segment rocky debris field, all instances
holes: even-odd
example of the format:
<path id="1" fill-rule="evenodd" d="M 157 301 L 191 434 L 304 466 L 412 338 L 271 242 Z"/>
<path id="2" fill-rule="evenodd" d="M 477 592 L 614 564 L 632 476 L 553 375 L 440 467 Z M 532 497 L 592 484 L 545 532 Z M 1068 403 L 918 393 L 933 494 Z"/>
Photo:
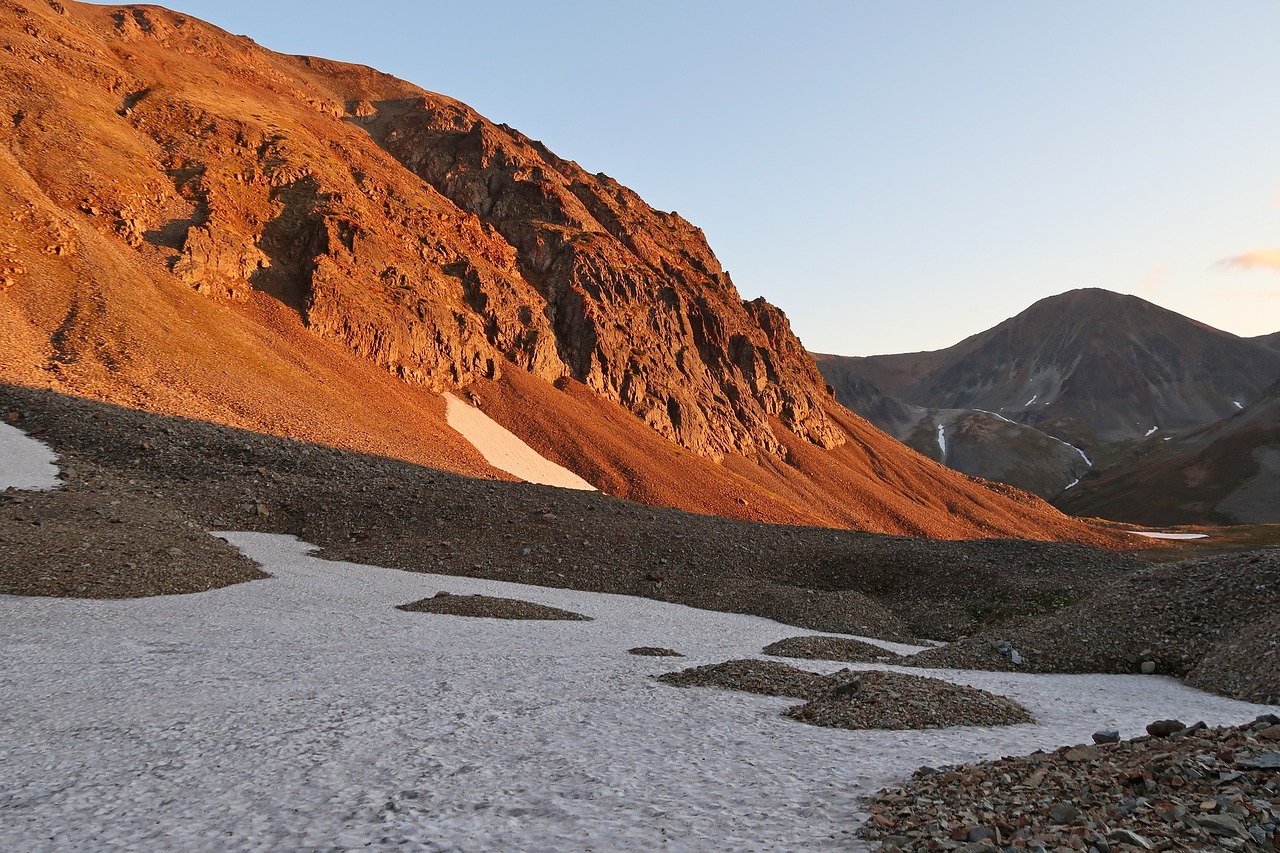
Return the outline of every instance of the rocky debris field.
<path id="1" fill-rule="evenodd" d="M 852 672 L 847 669 L 825 676 L 778 662 L 747 659 L 702 666 L 656 676 L 657 681 L 677 687 L 713 687 L 769 695 L 807 699 L 806 703 L 786 709 L 785 716 L 815 725 L 849 729 L 918 729 L 965 725 L 976 726 L 1008 725 L 1035 722 L 1030 713 L 1019 704 L 989 692 L 936 679 L 889 672 Z"/>
<path id="2" fill-rule="evenodd" d="M 871 816 L 860 832 L 884 853 L 1035 851 L 1117 853 L 1124 851 L 1276 851 L 1280 812 L 1280 718 L 1269 716 L 1239 728 L 1184 727 L 1165 737 L 1143 735 L 1118 742 L 1064 747 L 1052 752 L 971 765 L 919 769 L 903 787 L 883 790 L 868 800 Z"/>
<path id="3" fill-rule="evenodd" d="M 1274 704 L 1280 700 L 1280 549 L 1274 548 L 1239 555 L 1221 555 L 1144 568 L 1098 589 L 1092 596 L 1045 618 L 1021 620 L 906 659 L 902 663 L 930 667 L 1084 673 L 1090 672 L 1163 674 L 1186 678 L 1194 685 L 1247 701 Z"/>
<path id="4" fill-rule="evenodd" d="M 767 655 L 797 659 L 810 659 L 847 662 L 894 662 L 901 659 L 900 655 L 873 644 L 850 638 L 814 635 L 785 638 L 763 648 L 762 652 Z"/>
<path id="5" fill-rule="evenodd" d="M 402 611 L 470 617 L 477 617 L 516 620 L 548 620 L 589 621 L 590 617 L 562 609 L 521 600 L 476 594 L 468 595 L 454 595 L 443 591 L 433 596 L 396 607 Z"/>

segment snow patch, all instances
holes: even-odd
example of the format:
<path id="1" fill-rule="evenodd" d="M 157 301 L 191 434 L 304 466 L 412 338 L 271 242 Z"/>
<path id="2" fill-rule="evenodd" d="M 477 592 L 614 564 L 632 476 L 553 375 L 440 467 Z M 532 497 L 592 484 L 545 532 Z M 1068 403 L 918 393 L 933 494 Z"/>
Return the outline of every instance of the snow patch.
<path id="1" fill-rule="evenodd" d="M 58 478 L 59 469 L 56 463 L 56 454 L 45 444 L 29 436 L 18 428 L 6 423 L 0 423 L 0 489 L 11 488 L 22 490 L 45 491 L 58 489 L 61 484 Z"/>
<path id="2" fill-rule="evenodd" d="M 1175 533 L 1144 531 L 1126 531 L 1132 534 L 1154 539 L 1173 540 L 1188 540 L 1204 538 L 1208 538 L 1208 534 L 1186 533 Z"/>
<path id="3" fill-rule="evenodd" d="M 870 850 L 850 834 L 867 815 L 859 798 L 908 777 L 918 766 L 983 760 L 1087 741 L 1104 727 L 1132 737 L 1157 717 L 1239 725 L 1273 709 L 1206 694 L 1161 676 L 1050 675 L 854 666 L 932 676 L 1006 695 L 1031 709 L 1037 724 L 913 731 L 846 731 L 808 726 L 779 715 L 797 700 L 710 689 L 679 689 L 654 682 L 653 674 L 760 654 L 763 645 L 807 631 L 755 617 L 705 611 L 658 601 L 324 561 L 293 536 L 232 532 L 224 535 L 273 577 L 199 594 L 118 601 L 1 597 L 0 676 L 6 699 L 0 751 L 5 757 L 6 820 L 0 822 L 0 850 L 59 848 L 211 851 L 232 849 L 765 851 L 770 850 Z M 393 607 L 444 590 L 524 599 L 589 615 L 591 622 L 519 622 L 402 612 Z M 688 654 L 686 659 L 640 658 L 625 651 L 640 645 L 668 646 Z M 848 664 L 803 661 L 804 667 L 830 673 Z"/>
<path id="4" fill-rule="evenodd" d="M 1238 409 L 1243 409 L 1244 407 L 1241 403 L 1237 401 L 1233 401 L 1233 403 L 1237 408 Z"/>
<path id="5" fill-rule="evenodd" d="M 1080 480 L 1077 478 L 1068 484 L 1064 487 L 1063 491 L 1069 490 L 1079 484 Z"/>
<path id="6" fill-rule="evenodd" d="M 1143 438 L 1148 437 L 1155 433 L 1160 428 L 1157 426 L 1153 426 L 1144 434 Z"/>
<path id="7" fill-rule="evenodd" d="M 595 490 L 594 486 L 570 470 L 545 458 L 515 435 L 475 407 L 446 392 L 446 417 L 448 425 L 459 433 L 478 450 L 490 465 L 532 483 L 581 490 Z"/>
<path id="8" fill-rule="evenodd" d="M 945 426 L 942 424 L 937 424 L 937 439 L 943 462 L 946 460 L 946 449 Z"/>
<path id="9" fill-rule="evenodd" d="M 1032 397 L 1024 406 L 1029 406 L 1035 403 L 1038 398 L 1038 394 Z"/>

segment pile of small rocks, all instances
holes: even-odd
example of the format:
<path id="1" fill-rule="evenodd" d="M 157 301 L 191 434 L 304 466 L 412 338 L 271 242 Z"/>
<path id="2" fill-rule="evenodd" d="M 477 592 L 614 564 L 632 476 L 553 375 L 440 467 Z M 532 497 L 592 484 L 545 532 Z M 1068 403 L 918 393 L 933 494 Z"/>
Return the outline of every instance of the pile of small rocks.
<path id="1" fill-rule="evenodd" d="M 921 768 L 903 788 L 882 790 L 868 801 L 871 818 L 859 832 L 865 838 L 879 842 L 882 853 L 914 853 L 918 851 L 957 851 L 961 853 L 995 853 L 999 851 L 1126 851 L 1157 850 L 1280 851 L 1280 717 L 1268 715 L 1239 728 L 1184 727 L 1172 720 L 1150 726 L 1149 732 L 1172 732 L 1162 737 L 1148 734 L 1125 741 L 1074 746 L 986 763 L 942 768 Z M 1094 740 L 1107 741 L 1107 733 L 1099 733 Z"/>
<path id="2" fill-rule="evenodd" d="M 762 650 L 764 654 L 786 658 L 855 662 L 889 662 L 898 660 L 901 656 L 875 645 L 854 639 L 819 635 L 792 637 L 777 641 L 767 646 Z"/>
<path id="3" fill-rule="evenodd" d="M 1035 719 L 1026 708 L 1007 698 L 979 689 L 930 678 L 887 672 L 864 672 L 843 689 L 838 688 L 805 704 L 789 708 L 784 712 L 787 716 L 816 725 L 848 729 L 916 729 L 958 726 L 988 726 L 1033 723 Z"/>
<path id="4" fill-rule="evenodd" d="M 668 648 L 658 647 L 636 647 L 628 650 L 629 654 L 640 656 L 665 657 L 685 657 L 682 653 Z"/>
<path id="5" fill-rule="evenodd" d="M 783 715 L 815 725 L 849 729 L 916 729 L 964 725 L 987 726 L 1035 722 L 1027 710 L 1011 700 L 977 689 L 931 678 L 888 672 L 853 672 L 847 669 L 825 676 L 773 661 L 738 660 L 656 676 L 660 682 L 681 687 L 709 686 L 768 695 L 793 697 L 808 700 L 803 704 L 788 708 Z"/>
<path id="6" fill-rule="evenodd" d="M 574 612 L 521 600 L 481 595 L 453 595 L 442 591 L 434 596 L 407 604 L 399 605 L 397 609 L 408 611 L 472 617 L 481 617 L 514 620 L 566 620 L 589 621 L 589 617 Z"/>

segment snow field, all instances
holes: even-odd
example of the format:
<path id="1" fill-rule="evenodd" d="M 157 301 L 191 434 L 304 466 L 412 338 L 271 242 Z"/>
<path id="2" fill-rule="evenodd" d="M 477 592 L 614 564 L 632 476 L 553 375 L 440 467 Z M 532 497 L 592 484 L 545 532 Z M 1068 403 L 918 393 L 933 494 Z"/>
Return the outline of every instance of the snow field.
<path id="1" fill-rule="evenodd" d="M 0 797 L 0 849 L 273 850 L 863 850 L 850 836 L 862 818 L 858 797 L 904 778 L 917 767 L 990 758 L 1085 741 L 1098 729 L 1117 728 L 1130 736 L 1157 717 L 1240 723 L 1268 709 L 1190 690 L 1173 680 L 1150 676 L 1054 676 L 903 669 L 992 690 L 1023 702 L 1040 721 L 1037 725 L 902 732 L 832 730 L 805 725 L 778 715 L 795 700 L 657 684 L 651 674 L 756 655 L 766 643 L 807 632 L 760 618 L 707 611 L 642 599 L 401 571 L 318 559 L 294 537 L 233 532 L 226 537 L 274 577 L 196 595 L 119 602 L 0 597 L 0 682 L 5 696 L 0 741 L 7 783 Z M 520 598 L 584 613 L 592 622 L 522 622 L 408 613 L 393 608 L 441 590 Z M 625 651 L 639 645 L 667 646 L 687 653 L 687 659 L 636 658 Z M 832 672 L 842 664 L 798 661 L 801 667 Z"/>

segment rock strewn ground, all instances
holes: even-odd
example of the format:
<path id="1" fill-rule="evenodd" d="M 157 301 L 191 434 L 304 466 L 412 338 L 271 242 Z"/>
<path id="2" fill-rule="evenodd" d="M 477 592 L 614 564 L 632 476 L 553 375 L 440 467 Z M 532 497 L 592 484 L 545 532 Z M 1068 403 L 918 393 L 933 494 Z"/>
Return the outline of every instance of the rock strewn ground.
<path id="1" fill-rule="evenodd" d="M 812 635 L 792 637 L 777 641 L 763 648 L 762 652 L 768 655 L 791 658 L 851 662 L 886 662 L 898 660 L 901 656 L 876 645 L 851 638 Z"/>
<path id="2" fill-rule="evenodd" d="M 1243 555 L 1222 555 L 1150 567 L 1099 588 L 1091 597 L 1046 618 L 1022 621 L 904 659 L 902 663 L 931 667 L 1059 672 L 1150 673 L 1187 677 L 1190 682 L 1243 700 L 1270 704 L 1280 701 L 1280 649 L 1276 630 L 1280 625 L 1280 549 L 1266 549 Z M 1015 664 L 1010 650 L 1016 650 L 1023 663 Z"/>
<path id="3" fill-rule="evenodd" d="M 470 595 L 457 595 L 439 593 L 434 596 L 396 607 L 403 611 L 470 617 L 478 617 L 517 620 L 562 620 L 589 621 L 590 617 L 562 609 L 520 600 L 476 594 Z"/>
<path id="4" fill-rule="evenodd" d="M 847 669 L 825 676 L 778 662 L 747 659 L 702 666 L 655 677 L 662 683 L 682 687 L 714 687 L 768 695 L 807 699 L 807 703 L 786 709 L 784 715 L 809 724 L 848 729 L 920 729 L 961 725 L 986 726 L 1035 722 L 1029 711 L 1011 700 L 977 689 L 930 678 L 887 672 L 852 672 Z"/>
<path id="5" fill-rule="evenodd" d="M 903 788 L 883 790 L 868 801 L 871 818 L 860 831 L 886 853 L 916 853 L 920 851 L 957 851 L 964 853 L 1029 850 L 1068 851 L 1273 851 L 1276 847 L 1280 806 L 1280 742 L 1266 736 L 1277 729 L 1269 719 L 1248 726 L 1200 730 L 1165 739 L 1144 736 L 1113 744 L 1064 747 L 1055 752 L 941 769 L 921 768 Z"/>

